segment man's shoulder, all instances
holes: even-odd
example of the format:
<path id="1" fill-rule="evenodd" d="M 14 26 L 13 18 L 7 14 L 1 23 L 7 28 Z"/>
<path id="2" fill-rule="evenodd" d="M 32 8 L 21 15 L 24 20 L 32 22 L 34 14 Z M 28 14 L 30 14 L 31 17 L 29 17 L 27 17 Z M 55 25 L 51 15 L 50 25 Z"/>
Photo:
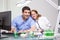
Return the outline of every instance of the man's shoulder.
<path id="1" fill-rule="evenodd" d="M 29 17 L 28 22 L 36 22 L 31 18 L 33 17 Z"/>
<path id="2" fill-rule="evenodd" d="M 32 17 L 29 17 L 29 20 L 33 20 Z"/>
<path id="3" fill-rule="evenodd" d="M 23 16 L 21 15 L 19 16 L 15 17 L 17 18 L 21 18 Z"/>
<path id="4" fill-rule="evenodd" d="M 14 20 L 18 20 L 21 19 L 21 16 L 18 16 L 14 18 Z"/>

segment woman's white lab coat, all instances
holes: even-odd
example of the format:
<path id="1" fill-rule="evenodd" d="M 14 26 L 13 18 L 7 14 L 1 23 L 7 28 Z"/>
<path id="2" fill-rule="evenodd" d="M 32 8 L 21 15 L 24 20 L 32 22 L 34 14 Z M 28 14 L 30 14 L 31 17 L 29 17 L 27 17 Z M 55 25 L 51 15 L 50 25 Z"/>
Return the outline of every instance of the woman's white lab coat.
<path id="1" fill-rule="evenodd" d="M 46 17 L 42 16 L 37 19 L 39 20 L 36 20 L 36 27 L 37 29 L 41 28 L 41 29 L 45 30 L 49 28 L 51 26 L 49 21 Z M 38 23 L 37 24 L 37 22 L 38 22 Z"/>

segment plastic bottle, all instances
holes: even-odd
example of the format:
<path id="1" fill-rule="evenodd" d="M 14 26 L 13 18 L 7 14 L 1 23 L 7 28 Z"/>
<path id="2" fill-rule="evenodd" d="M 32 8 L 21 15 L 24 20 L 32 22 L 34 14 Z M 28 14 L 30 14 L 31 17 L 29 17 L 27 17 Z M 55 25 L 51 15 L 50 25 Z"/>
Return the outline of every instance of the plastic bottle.
<path id="1" fill-rule="evenodd" d="M 29 35 L 32 39 L 34 36 L 34 32 L 31 31 Z"/>
<path id="2" fill-rule="evenodd" d="M 17 38 L 18 37 L 18 33 L 16 32 L 14 32 L 14 37 Z"/>

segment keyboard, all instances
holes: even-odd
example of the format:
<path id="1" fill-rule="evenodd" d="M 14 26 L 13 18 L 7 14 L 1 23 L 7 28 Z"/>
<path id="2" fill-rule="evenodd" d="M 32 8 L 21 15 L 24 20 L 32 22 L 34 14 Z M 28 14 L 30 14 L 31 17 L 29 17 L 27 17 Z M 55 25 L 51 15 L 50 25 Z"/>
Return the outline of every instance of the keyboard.
<path id="1" fill-rule="evenodd" d="M 2 35 L 1 34 L 0 39 L 4 38 L 8 38 L 8 36 L 6 35 Z"/>

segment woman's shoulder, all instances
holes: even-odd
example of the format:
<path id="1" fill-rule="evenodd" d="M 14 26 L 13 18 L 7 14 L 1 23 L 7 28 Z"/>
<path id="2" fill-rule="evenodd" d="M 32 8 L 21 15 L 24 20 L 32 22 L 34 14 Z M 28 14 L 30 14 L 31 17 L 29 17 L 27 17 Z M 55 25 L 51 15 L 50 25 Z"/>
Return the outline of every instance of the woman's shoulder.
<path id="1" fill-rule="evenodd" d="M 46 21 L 46 22 L 50 20 L 46 19 L 48 18 L 43 16 L 41 18 L 40 16 L 38 20 L 41 21 Z"/>
<path id="2" fill-rule="evenodd" d="M 40 16 L 42 17 L 39 17 L 39 19 L 48 19 L 44 16 Z"/>

